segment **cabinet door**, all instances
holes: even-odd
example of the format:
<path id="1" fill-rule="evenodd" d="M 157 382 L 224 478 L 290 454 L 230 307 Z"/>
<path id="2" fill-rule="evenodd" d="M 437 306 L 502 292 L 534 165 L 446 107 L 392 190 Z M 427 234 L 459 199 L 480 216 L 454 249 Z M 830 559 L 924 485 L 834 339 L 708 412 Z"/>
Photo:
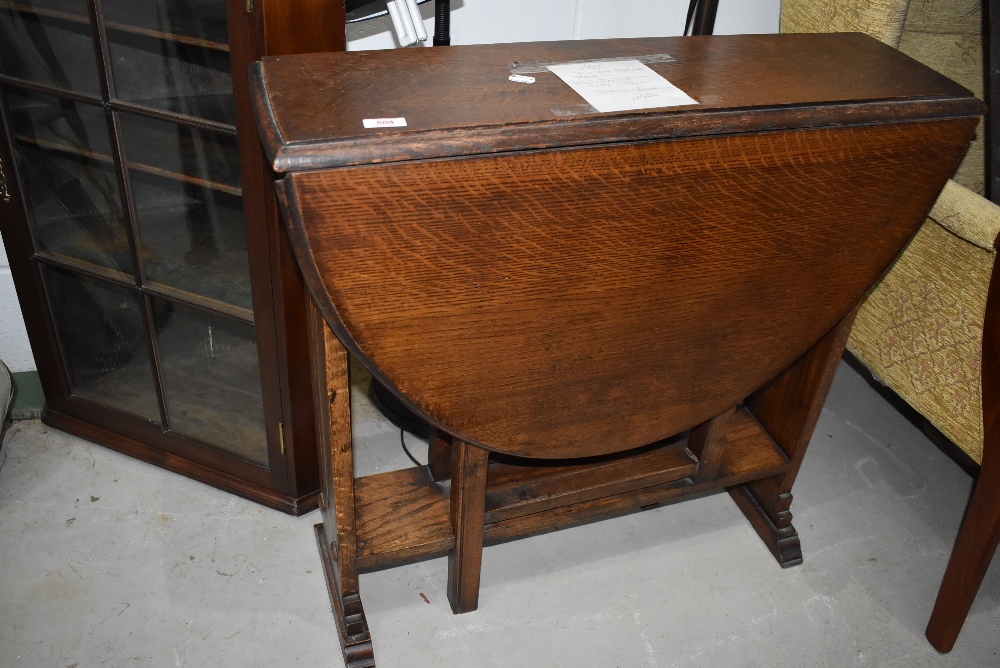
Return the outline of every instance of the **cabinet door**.
<path id="1" fill-rule="evenodd" d="M 282 489 L 285 466 L 278 447 L 269 444 L 255 317 L 251 282 L 225 0 L 0 0 L 0 85 L 12 162 L 6 174 L 20 196 L 24 225 L 14 234 L 3 228 L 9 255 L 21 254 L 33 298 L 45 313 L 43 325 L 30 326 L 34 348 L 46 348 L 53 365 L 38 364 L 52 410 L 264 487 Z M 22 248 L 11 248 L 11 239 L 20 239 Z M 278 429 L 270 428 L 272 444 Z"/>

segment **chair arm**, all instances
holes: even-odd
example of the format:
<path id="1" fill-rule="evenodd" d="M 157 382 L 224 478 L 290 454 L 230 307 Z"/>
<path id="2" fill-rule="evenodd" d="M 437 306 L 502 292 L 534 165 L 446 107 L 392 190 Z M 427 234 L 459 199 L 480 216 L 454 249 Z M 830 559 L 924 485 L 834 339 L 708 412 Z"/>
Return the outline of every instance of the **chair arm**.
<path id="1" fill-rule="evenodd" d="M 847 348 L 874 374 L 977 462 L 982 461 L 983 439 L 981 358 L 987 297 L 996 256 L 993 243 L 1000 226 L 1000 208 L 954 182 L 948 183 L 921 229 L 867 297 L 858 312 Z"/>
<path id="2" fill-rule="evenodd" d="M 953 181 L 949 180 L 940 194 L 929 215 L 934 220 L 943 227 L 970 243 L 994 253 L 994 244 L 1000 231 L 1000 207 L 990 201 Z"/>

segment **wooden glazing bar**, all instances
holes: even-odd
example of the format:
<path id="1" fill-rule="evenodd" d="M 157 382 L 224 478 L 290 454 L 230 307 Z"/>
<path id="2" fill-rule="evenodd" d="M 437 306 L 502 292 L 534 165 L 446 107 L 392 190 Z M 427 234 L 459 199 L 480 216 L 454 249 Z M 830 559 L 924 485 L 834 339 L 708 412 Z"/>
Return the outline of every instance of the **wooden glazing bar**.
<path id="1" fill-rule="evenodd" d="M 70 270 L 84 275 L 113 283 L 128 288 L 136 289 L 136 281 L 133 275 L 129 274 L 74 258 L 45 251 L 39 251 L 34 254 L 33 258 L 45 264 Z"/>
<path id="2" fill-rule="evenodd" d="M 53 151 L 86 158 L 92 160 L 107 163 L 114 163 L 111 155 L 99 153 L 89 150 L 31 136 L 19 134 L 14 136 L 17 142 L 31 145 L 44 150 Z"/>
<path id="3" fill-rule="evenodd" d="M 156 108 L 138 103 L 115 99 L 107 103 L 108 107 L 116 111 L 126 112 L 157 119 L 181 125 L 234 135 L 236 131 L 235 126 L 229 124 Z"/>
<path id="4" fill-rule="evenodd" d="M 140 288 L 141 292 L 149 295 L 163 297 L 198 309 L 211 311 L 221 316 L 252 324 L 254 323 L 254 314 L 252 310 L 179 289 L 158 282 L 148 282 Z"/>
<path id="5" fill-rule="evenodd" d="M 236 196 L 242 196 L 242 188 L 210 180 L 184 174 L 136 162 L 128 162 L 126 167 L 165 178 L 219 191 Z M 40 149 L 58 152 L 81 157 L 105 163 L 113 163 L 111 156 L 84 149 L 25 135 L 16 135 L 17 141 L 34 146 Z"/>
<path id="6" fill-rule="evenodd" d="M 155 175 L 160 177 L 185 183 L 196 186 L 210 189 L 236 196 L 242 196 L 243 193 L 242 188 L 207 179 L 171 171 L 135 162 L 128 162 L 127 166 L 132 169 Z"/>
<path id="7" fill-rule="evenodd" d="M 15 88 L 50 95 L 69 100 L 85 102 L 100 106 L 103 102 L 101 98 L 90 94 L 72 91 L 46 84 L 13 77 L 8 75 L 0 74 L 0 83 Z"/>
<path id="8" fill-rule="evenodd" d="M 228 44 L 203 38 L 190 36 L 178 33 L 173 33 L 131 25 L 114 21 L 104 21 L 105 29 L 135 34 L 165 41 L 180 43 L 192 46 L 229 53 L 230 49 Z"/>
<path id="9" fill-rule="evenodd" d="M 142 27 L 114 21 L 104 21 L 105 28 L 137 34 L 158 39 L 191 45 L 225 52 L 229 52 L 229 45 L 212 40 Z M 0 0 L 0 9 L 8 9 L 21 13 L 86 25 L 90 24 L 89 16 L 82 14 L 77 14 L 5 0 Z"/>
<path id="10" fill-rule="evenodd" d="M 86 25 L 90 24 L 89 17 L 85 14 L 79 14 L 42 7 L 35 7 L 31 5 L 7 0 L 0 0 L 0 9 L 5 9 L 15 11 L 22 14 L 28 14 L 40 17 L 57 19 L 64 21 Z"/>

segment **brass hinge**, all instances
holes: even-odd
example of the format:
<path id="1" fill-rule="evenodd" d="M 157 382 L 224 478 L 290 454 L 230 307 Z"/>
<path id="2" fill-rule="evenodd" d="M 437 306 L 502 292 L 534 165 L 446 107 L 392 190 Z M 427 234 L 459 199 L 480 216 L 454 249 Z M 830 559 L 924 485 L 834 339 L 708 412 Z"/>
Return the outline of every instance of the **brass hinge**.
<path id="1" fill-rule="evenodd" d="M 283 422 L 279 422 L 278 424 L 279 438 L 280 452 L 283 456 L 285 453 L 285 440 L 284 427 Z"/>
<path id="2" fill-rule="evenodd" d="M 6 177 L 3 170 L 3 163 L 0 159 L 0 198 L 2 198 L 3 202 L 10 202 L 11 198 L 10 193 L 8 189 Z"/>
<path id="3" fill-rule="evenodd" d="M 253 0 L 246 0 L 246 12 L 249 13 L 253 13 L 254 9 L 253 2 Z"/>

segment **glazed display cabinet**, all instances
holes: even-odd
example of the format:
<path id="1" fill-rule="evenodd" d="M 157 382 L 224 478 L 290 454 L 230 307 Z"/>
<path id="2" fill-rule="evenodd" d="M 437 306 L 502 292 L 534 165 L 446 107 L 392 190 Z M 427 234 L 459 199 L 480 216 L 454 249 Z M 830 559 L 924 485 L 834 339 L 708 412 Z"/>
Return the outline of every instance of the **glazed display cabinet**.
<path id="1" fill-rule="evenodd" d="M 318 484 L 307 369 L 298 355 L 305 350 L 301 283 L 288 252 L 250 116 L 245 102 L 247 65 L 266 53 L 343 48 L 343 7 L 330 2 L 226 0 L 0 0 L 0 89 L 4 142 L 0 149 L 0 223 L 46 400 L 43 419 L 53 426 L 283 510 L 298 513 L 316 506 Z M 326 23 L 325 33 L 307 26 L 311 24 Z"/>

